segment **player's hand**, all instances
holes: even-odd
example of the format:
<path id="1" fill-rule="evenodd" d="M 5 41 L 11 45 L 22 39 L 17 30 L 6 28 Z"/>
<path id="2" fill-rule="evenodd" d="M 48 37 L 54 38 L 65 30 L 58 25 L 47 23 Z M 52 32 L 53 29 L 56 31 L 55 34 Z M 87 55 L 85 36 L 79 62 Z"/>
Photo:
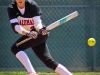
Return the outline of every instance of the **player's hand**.
<path id="1" fill-rule="evenodd" d="M 35 31 L 31 31 L 27 33 L 26 36 L 31 37 L 34 39 L 36 39 L 38 35 L 39 34 Z"/>
<path id="2" fill-rule="evenodd" d="M 50 33 L 48 29 L 47 31 L 45 26 L 44 28 L 40 29 L 40 33 L 43 35 L 46 35 Z"/>

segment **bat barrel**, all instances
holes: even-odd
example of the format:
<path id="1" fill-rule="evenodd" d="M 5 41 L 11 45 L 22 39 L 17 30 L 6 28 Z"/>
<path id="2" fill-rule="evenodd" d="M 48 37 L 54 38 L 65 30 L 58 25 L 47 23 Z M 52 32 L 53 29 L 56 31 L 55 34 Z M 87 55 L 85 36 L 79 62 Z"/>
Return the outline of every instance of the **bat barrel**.
<path id="1" fill-rule="evenodd" d="M 48 28 L 45 29 L 50 30 L 51 30 L 64 23 L 78 16 L 79 15 L 77 11 L 74 12 L 64 17 L 57 21 L 53 23 L 46 27 Z"/>

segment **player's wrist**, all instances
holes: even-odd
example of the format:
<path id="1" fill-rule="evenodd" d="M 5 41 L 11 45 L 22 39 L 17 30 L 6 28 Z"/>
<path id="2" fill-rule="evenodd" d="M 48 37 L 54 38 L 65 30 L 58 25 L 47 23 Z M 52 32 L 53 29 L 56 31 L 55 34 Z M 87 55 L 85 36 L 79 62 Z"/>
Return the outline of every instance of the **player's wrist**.
<path id="1" fill-rule="evenodd" d="M 41 32 L 47 28 L 45 28 L 44 27 L 40 29 L 39 32 L 41 34 L 43 33 Z"/>
<path id="2" fill-rule="evenodd" d="M 46 27 L 42 27 L 44 28 L 40 29 L 39 33 L 43 35 L 45 35 L 49 34 L 49 30 L 46 30 Z"/>
<path id="3" fill-rule="evenodd" d="M 27 31 L 23 30 L 22 33 L 24 35 L 26 35 L 31 32 L 29 31 Z"/>

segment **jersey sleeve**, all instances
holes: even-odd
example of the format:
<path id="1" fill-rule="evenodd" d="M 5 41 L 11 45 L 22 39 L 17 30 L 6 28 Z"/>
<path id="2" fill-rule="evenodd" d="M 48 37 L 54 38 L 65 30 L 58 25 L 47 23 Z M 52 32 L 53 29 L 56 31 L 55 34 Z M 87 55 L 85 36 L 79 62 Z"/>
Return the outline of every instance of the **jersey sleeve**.
<path id="1" fill-rule="evenodd" d="M 15 33 L 17 33 L 15 30 L 15 25 L 19 25 L 18 22 L 17 16 L 15 11 L 13 7 L 14 6 L 9 5 L 11 6 L 8 6 L 7 10 L 9 19 L 11 24 L 11 26 Z"/>
<path id="2" fill-rule="evenodd" d="M 31 8 L 33 16 L 33 17 L 38 16 L 40 16 L 42 14 L 41 10 L 37 4 L 36 2 L 32 1 L 31 4 Z"/>

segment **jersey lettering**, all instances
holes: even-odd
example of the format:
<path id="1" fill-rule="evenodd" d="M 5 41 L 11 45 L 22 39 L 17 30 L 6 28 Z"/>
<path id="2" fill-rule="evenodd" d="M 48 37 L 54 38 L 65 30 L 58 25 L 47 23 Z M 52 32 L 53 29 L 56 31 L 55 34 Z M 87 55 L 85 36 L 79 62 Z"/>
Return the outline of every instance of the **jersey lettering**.
<path id="1" fill-rule="evenodd" d="M 26 25 L 34 25 L 34 21 L 32 20 L 21 20 L 20 19 L 19 24 L 23 26 Z"/>
<path id="2" fill-rule="evenodd" d="M 30 30 L 34 29 L 34 22 L 33 18 L 26 18 L 19 16 L 18 19 L 19 25 L 23 27 L 25 29 L 29 31 Z"/>

